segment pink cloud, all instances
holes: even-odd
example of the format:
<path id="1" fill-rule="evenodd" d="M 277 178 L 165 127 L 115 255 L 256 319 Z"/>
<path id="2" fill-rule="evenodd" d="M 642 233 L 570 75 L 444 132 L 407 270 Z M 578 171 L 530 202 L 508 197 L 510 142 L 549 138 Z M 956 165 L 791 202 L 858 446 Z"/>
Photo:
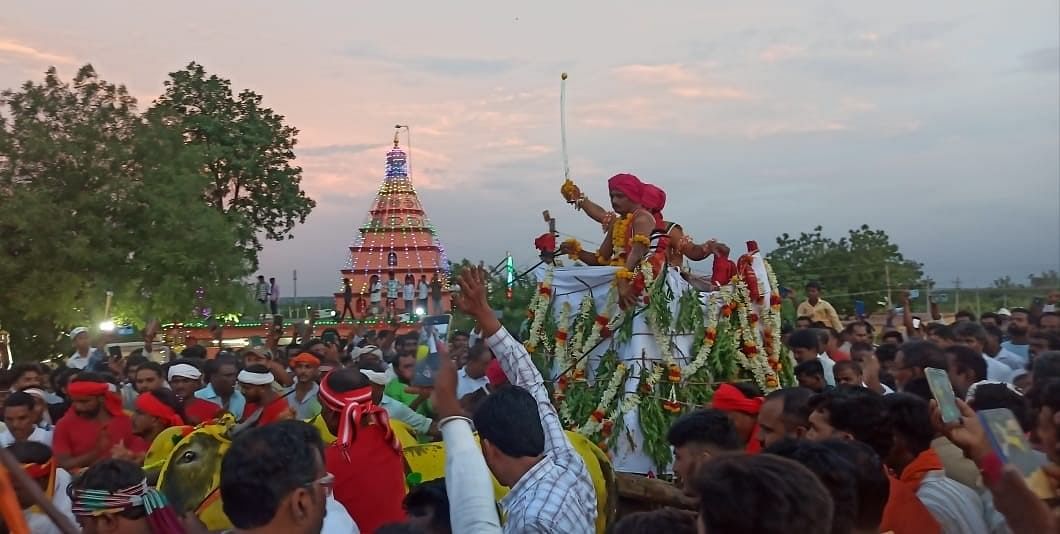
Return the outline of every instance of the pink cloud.
<path id="1" fill-rule="evenodd" d="M 787 60 L 804 56 L 806 52 L 806 46 L 781 43 L 771 45 L 759 53 L 759 59 L 768 63 L 773 63 Z"/>
<path id="2" fill-rule="evenodd" d="M 11 40 L 4 39 L 0 41 L 0 56 L 12 56 L 23 59 L 53 64 L 73 64 L 77 61 L 72 57 L 43 51 Z"/>
<path id="3" fill-rule="evenodd" d="M 692 99 L 715 100 L 746 100 L 751 99 L 751 95 L 747 92 L 733 87 L 686 86 L 671 88 L 670 94 L 684 98 Z"/>
<path id="4" fill-rule="evenodd" d="M 643 64 L 633 64 L 614 68 L 613 72 L 618 78 L 633 82 L 663 84 L 685 82 L 692 80 L 695 76 L 683 64 L 657 64 L 653 65 Z"/>

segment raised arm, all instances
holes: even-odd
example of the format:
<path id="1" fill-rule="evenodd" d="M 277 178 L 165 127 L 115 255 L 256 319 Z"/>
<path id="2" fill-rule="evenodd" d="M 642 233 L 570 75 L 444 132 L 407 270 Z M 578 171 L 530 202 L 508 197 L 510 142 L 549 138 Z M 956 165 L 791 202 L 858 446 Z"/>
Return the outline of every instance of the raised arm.
<path id="1" fill-rule="evenodd" d="M 543 379 L 523 345 L 514 339 L 500 323 L 487 302 L 485 274 L 480 268 L 462 270 L 459 279 L 461 291 L 457 305 L 461 311 L 473 317 L 491 349 L 498 359 L 510 382 L 527 390 L 536 399 L 539 414 L 545 435 L 545 450 L 553 455 L 565 454 L 577 456 L 565 434 L 559 417 L 544 386 Z"/>

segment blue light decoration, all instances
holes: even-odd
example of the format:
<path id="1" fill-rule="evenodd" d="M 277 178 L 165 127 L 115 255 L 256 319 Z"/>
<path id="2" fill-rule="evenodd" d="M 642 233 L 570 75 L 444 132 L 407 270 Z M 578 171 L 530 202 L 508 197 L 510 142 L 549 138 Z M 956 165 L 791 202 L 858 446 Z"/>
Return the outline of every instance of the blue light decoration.
<path id="1" fill-rule="evenodd" d="M 436 273 L 442 281 L 444 293 L 449 291 L 450 262 L 436 230 L 427 217 L 409 176 L 409 156 L 400 146 L 396 131 L 393 146 L 386 154 L 384 178 L 371 205 L 367 218 L 358 228 L 357 235 L 350 245 L 344 271 L 338 281 L 338 294 L 343 291 L 343 278 L 354 274 L 362 280 L 353 287 L 355 293 L 370 299 L 369 279 L 375 274 L 384 282 L 392 269 L 399 280 L 403 280 L 405 273 L 414 273 L 417 285 L 420 274 L 429 279 Z M 364 259 L 370 255 L 374 258 L 377 252 L 380 268 L 372 269 Z M 388 256 L 396 253 L 398 261 L 396 266 L 388 266 Z"/>

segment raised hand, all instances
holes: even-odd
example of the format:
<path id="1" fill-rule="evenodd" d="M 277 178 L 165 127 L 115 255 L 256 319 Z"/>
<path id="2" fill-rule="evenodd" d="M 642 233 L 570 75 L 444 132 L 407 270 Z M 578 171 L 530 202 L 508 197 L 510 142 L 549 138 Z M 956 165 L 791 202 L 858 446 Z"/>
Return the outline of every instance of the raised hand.
<path id="1" fill-rule="evenodd" d="M 464 415 L 456 395 L 458 378 L 456 366 L 452 359 L 445 355 L 439 355 L 439 368 L 436 374 L 432 397 L 432 405 L 439 419 L 456 415 Z"/>
<path id="2" fill-rule="evenodd" d="M 944 435 L 952 442 L 964 451 L 965 456 L 977 463 L 992 452 L 988 439 L 987 434 L 974 410 L 967 405 L 963 400 L 955 399 L 961 415 L 959 423 L 951 425 L 943 423 L 940 409 L 936 400 L 930 400 L 932 418 L 935 428 Z"/>

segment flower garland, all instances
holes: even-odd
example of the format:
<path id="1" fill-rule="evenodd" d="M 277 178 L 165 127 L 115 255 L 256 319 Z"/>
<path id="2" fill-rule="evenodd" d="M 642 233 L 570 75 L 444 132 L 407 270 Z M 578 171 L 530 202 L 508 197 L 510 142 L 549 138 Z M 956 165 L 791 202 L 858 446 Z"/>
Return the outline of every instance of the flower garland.
<path id="1" fill-rule="evenodd" d="M 717 291 L 710 293 L 707 300 L 706 307 L 704 331 L 704 335 L 701 346 L 692 360 L 682 371 L 683 376 L 687 379 L 698 372 L 707 362 L 709 358 L 713 347 L 717 339 L 718 316 L 722 313 L 719 309 L 716 313 L 721 297 L 721 293 Z"/>
<path id="2" fill-rule="evenodd" d="M 544 280 L 538 285 L 538 290 L 530 304 L 530 315 L 532 319 L 528 337 L 525 346 L 529 352 L 533 353 L 542 340 L 543 328 L 551 301 L 552 292 L 551 288 L 554 272 L 551 268 L 547 270 Z"/>
<path id="3" fill-rule="evenodd" d="M 766 393 L 782 386 L 779 376 L 782 370 L 781 353 L 781 311 L 782 301 L 776 276 L 770 264 L 763 260 L 770 291 L 768 311 L 763 314 L 763 339 L 768 362 L 773 372 L 773 376 L 767 376 Z"/>
<path id="4" fill-rule="evenodd" d="M 641 272 L 644 288 L 650 288 L 649 294 L 645 296 L 646 306 L 646 322 L 655 338 L 662 362 L 666 365 L 674 363 L 672 340 L 672 329 L 671 325 L 673 318 L 669 308 L 670 300 L 665 293 L 668 289 L 665 278 L 655 278 L 651 262 L 643 262 Z"/>
<path id="5" fill-rule="evenodd" d="M 603 312 L 596 316 L 588 335 L 582 344 L 577 350 L 577 355 L 579 367 L 583 369 L 587 361 L 588 352 L 594 349 L 601 339 L 606 339 L 612 335 L 612 325 L 617 321 L 621 321 L 622 313 L 615 314 L 618 304 L 618 292 L 613 290 L 609 293 Z"/>
<path id="6" fill-rule="evenodd" d="M 562 243 L 561 247 L 566 249 L 568 252 L 568 256 L 571 260 L 578 261 L 580 259 L 579 255 L 583 250 L 581 243 L 576 239 L 572 238 L 566 240 Z"/>
<path id="7" fill-rule="evenodd" d="M 554 355 L 555 363 L 561 372 L 565 372 L 569 365 L 568 351 L 567 349 L 569 334 L 569 320 L 572 309 L 570 302 L 564 302 L 561 308 L 560 314 L 557 320 L 557 327 L 555 335 L 555 348 Z"/>
<path id="8" fill-rule="evenodd" d="M 635 216 L 631 213 L 615 220 L 612 226 L 612 255 L 617 256 L 626 250 L 626 246 L 630 239 L 630 227 Z"/>
<path id="9" fill-rule="evenodd" d="M 576 431 L 586 437 L 590 437 L 602 429 L 604 420 L 607 419 L 607 415 L 613 401 L 615 400 L 618 390 L 626 377 L 626 366 L 622 363 L 618 363 L 611 375 L 610 380 L 599 401 L 596 407 L 591 413 L 589 419 Z"/>

